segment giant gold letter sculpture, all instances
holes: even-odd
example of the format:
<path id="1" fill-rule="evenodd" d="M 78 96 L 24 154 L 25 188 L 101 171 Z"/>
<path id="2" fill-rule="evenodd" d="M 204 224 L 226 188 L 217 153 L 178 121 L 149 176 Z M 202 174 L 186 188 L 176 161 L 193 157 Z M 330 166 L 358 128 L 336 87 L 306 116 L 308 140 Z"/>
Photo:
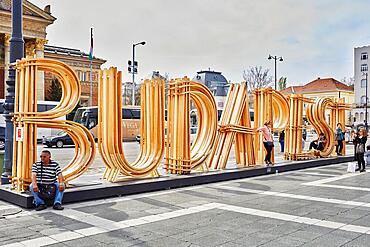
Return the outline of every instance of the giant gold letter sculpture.
<path id="1" fill-rule="evenodd" d="M 235 141 L 235 153 L 237 166 L 240 167 L 253 166 L 255 163 L 255 157 L 253 151 L 253 139 L 254 131 L 251 127 L 248 100 L 248 96 L 246 88 L 246 84 L 231 84 L 228 93 L 225 106 L 219 123 L 219 127 L 214 146 L 207 162 L 209 167 L 215 169 L 226 169 L 227 163 L 233 142 Z"/>
<path id="2" fill-rule="evenodd" d="M 287 125 L 289 121 L 289 104 L 287 99 L 279 92 L 270 88 L 264 88 L 262 89 L 258 89 L 254 91 L 255 98 L 255 102 L 254 125 L 255 129 L 263 126 L 265 122 L 269 121 L 273 123 L 273 127 L 272 131 L 280 131 L 284 129 Z M 255 151 L 257 158 L 257 163 L 262 163 L 264 158 L 265 150 L 263 146 L 263 139 L 261 134 L 255 140 Z M 271 159 L 274 163 L 274 150 L 273 150 Z"/>
<path id="3" fill-rule="evenodd" d="M 333 130 L 335 130 L 337 126 L 338 123 L 340 123 L 342 127 L 343 133 L 345 130 L 346 110 L 351 110 L 350 105 L 345 103 L 344 98 L 338 98 L 340 99 L 335 99 L 335 100 L 330 108 L 330 125 Z M 343 146 L 342 153 L 340 154 L 345 155 L 346 151 L 346 149 L 345 140 Z"/>
<path id="4" fill-rule="evenodd" d="M 312 104 L 313 101 L 311 99 L 303 97 L 303 94 L 292 94 L 288 96 L 290 111 L 290 116 L 288 125 L 286 126 L 285 137 L 285 149 L 284 158 L 288 160 L 299 160 L 313 158 L 313 154 L 310 152 L 303 152 L 303 142 L 302 144 L 303 138 L 303 119 L 304 103 Z"/>
<path id="5" fill-rule="evenodd" d="M 15 134 L 14 139 L 13 165 L 12 174 L 12 185 L 19 191 L 24 191 L 31 182 L 31 168 L 36 159 L 36 143 L 37 127 L 46 128 L 55 128 L 63 130 L 70 135 L 75 145 L 75 155 L 69 164 L 62 169 L 66 182 L 76 178 L 86 171 L 88 167 L 93 161 L 95 154 L 95 146 L 93 137 L 87 129 L 81 125 L 72 121 L 62 120 L 55 120 L 59 117 L 64 116 L 73 110 L 79 101 L 81 89 L 77 76 L 70 67 L 61 62 L 48 59 L 24 59 L 17 62 L 16 67 L 17 72 L 14 118 L 14 126 L 23 128 L 24 134 L 23 140 L 16 141 Z M 54 109 L 44 112 L 37 112 L 37 100 L 36 96 L 37 88 L 37 79 L 38 71 L 49 71 L 58 77 L 60 83 L 62 88 L 62 97 L 60 102 Z"/>
<path id="6" fill-rule="evenodd" d="M 209 154 L 215 139 L 217 127 L 217 110 L 215 101 L 213 96 L 209 89 L 204 85 L 200 83 L 191 81 L 186 78 L 173 80 L 169 83 L 168 94 L 168 110 L 166 148 L 166 159 L 165 168 L 169 173 L 184 174 L 189 174 L 192 170 L 197 169 L 202 171 L 207 170 L 204 162 Z M 196 138 L 191 146 L 190 141 L 190 121 L 189 117 L 190 111 L 190 100 L 192 100 L 198 112 L 198 126 Z"/>
<path id="7" fill-rule="evenodd" d="M 137 159 L 131 164 L 125 159 L 122 142 L 122 105 L 121 88 L 122 84 L 121 77 L 121 72 L 117 72 L 116 68 L 101 70 L 99 77 L 99 114 L 98 118 L 99 124 L 98 135 L 99 151 L 104 162 L 107 167 L 104 178 L 112 182 L 120 180 L 119 175 L 137 177 L 150 176 L 158 176 L 157 168 L 161 161 L 164 151 L 164 84 L 163 80 L 145 80 L 141 88 L 141 150 Z"/>
<path id="8" fill-rule="evenodd" d="M 316 156 L 327 157 L 332 154 L 334 147 L 334 132 L 331 126 L 327 122 L 325 116 L 325 110 L 334 104 L 333 100 L 329 98 L 318 98 L 315 103 L 309 105 L 306 110 L 307 117 L 310 122 L 313 126 L 317 134 L 323 133 L 325 136 L 327 141 L 324 147 L 324 150 L 320 151 L 320 154 Z"/>

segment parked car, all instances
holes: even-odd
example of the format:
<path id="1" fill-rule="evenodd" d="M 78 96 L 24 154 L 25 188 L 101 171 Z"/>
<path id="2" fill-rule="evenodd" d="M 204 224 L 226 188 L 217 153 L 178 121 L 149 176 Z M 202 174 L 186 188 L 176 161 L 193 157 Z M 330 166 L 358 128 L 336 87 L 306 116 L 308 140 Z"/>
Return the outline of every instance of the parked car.
<path id="1" fill-rule="evenodd" d="M 43 138 L 43 139 L 42 143 L 50 148 L 51 147 L 55 146 L 59 148 L 61 148 L 66 145 L 74 145 L 74 144 L 71 138 L 68 134 L 63 131 L 61 131 L 56 135 Z"/>
<path id="2" fill-rule="evenodd" d="M 197 127 L 191 127 L 190 130 L 190 139 L 191 145 L 195 139 L 197 131 Z M 140 143 L 141 139 L 141 138 L 140 134 L 136 136 L 135 140 L 139 143 Z M 166 139 L 166 136 L 165 137 Z"/>
<path id="3" fill-rule="evenodd" d="M 4 150 L 5 148 L 5 127 L 1 126 L 0 127 L 0 150 Z"/>

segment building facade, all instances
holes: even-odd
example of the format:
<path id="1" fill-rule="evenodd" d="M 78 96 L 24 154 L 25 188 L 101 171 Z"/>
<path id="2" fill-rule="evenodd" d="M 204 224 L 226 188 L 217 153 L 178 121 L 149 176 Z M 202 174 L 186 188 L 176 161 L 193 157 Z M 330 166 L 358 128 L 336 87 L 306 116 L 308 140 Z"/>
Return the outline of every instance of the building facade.
<path id="1" fill-rule="evenodd" d="M 370 46 L 365 46 L 361 47 L 354 48 L 354 80 L 355 102 L 353 111 L 354 119 L 354 125 L 365 125 L 365 115 L 366 110 L 365 107 L 365 103 L 369 104 L 369 99 L 370 93 L 369 82 L 367 77 L 369 77 L 369 62 Z M 369 113 L 366 120 L 369 122 Z M 367 99 L 366 96 L 366 87 L 367 89 Z"/>
<path id="2" fill-rule="evenodd" d="M 50 6 L 46 6 L 44 10 L 41 9 L 26 0 L 23 0 L 23 34 L 25 45 L 25 52 L 24 57 L 29 56 L 44 57 L 44 46 L 47 42 L 46 38 L 47 34 L 45 29 L 57 19 L 51 15 Z M 11 22 L 11 0 L 2 0 L 0 3 L 0 98 L 4 98 L 6 88 L 5 87 L 5 81 L 7 80 L 8 74 L 10 54 Z M 38 87 L 37 94 L 39 99 L 42 100 L 44 96 L 43 85 L 44 76 L 43 72 L 39 72 L 38 77 Z"/>
<path id="3" fill-rule="evenodd" d="M 225 104 L 227 94 L 229 86 L 227 79 L 223 76 L 221 72 L 212 71 L 208 70 L 209 71 L 201 71 L 197 72 L 197 74 L 193 79 L 193 81 L 199 82 L 207 86 L 211 91 L 215 97 L 216 103 L 218 109 L 223 109 Z"/>
<path id="4" fill-rule="evenodd" d="M 83 52 L 77 49 L 44 45 L 44 56 L 45 58 L 58 60 L 65 63 L 71 67 L 76 73 L 80 81 L 81 85 L 81 97 L 79 102 L 80 106 L 88 106 L 90 98 L 90 65 L 89 54 Z M 92 76 L 91 80 L 92 86 L 92 105 L 96 106 L 98 103 L 98 78 L 100 68 L 101 70 L 101 65 L 107 61 L 105 60 L 93 57 L 92 64 Z M 44 84 L 44 96 L 47 94 L 49 89 L 50 89 L 52 80 L 56 78 L 52 73 L 48 72 L 43 76 L 45 77 Z"/>
<path id="5" fill-rule="evenodd" d="M 24 57 L 48 58 L 58 60 L 67 64 L 73 68 L 77 74 L 81 82 L 82 96 L 81 94 L 80 105 L 87 105 L 89 100 L 90 90 L 90 62 L 87 54 L 77 49 L 51 46 L 47 46 L 47 34 L 46 29 L 49 25 L 53 24 L 56 18 L 52 16 L 50 5 L 46 6 L 43 10 L 26 0 L 23 0 L 23 33 L 25 52 Z M 11 0 L 1 0 L 0 3 L 0 98 L 4 98 L 5 94 L 10 58 L 11 19 Z M 38 72 L 37 95 L 37 100 L 44 100 L 49 90 L 51 81 L 54 77 L 51 73 Z M 94 57 L 92 62 L 93 68 L 93 105 L 97 104 L 98 76 L 98 71 L 105 60 Z"/>
<path id="6" fill-rule="evenodd" d="M 321 98 L 325 97 L 334 99 L 339 98 L 344 99 L 344 102 L 348 104 L 353 105 L 355 99 L 354 90 L 353 88 L 332 78 L 318 78 L 310 82 L 305 85 L 301 86 L 291 86 L 281 91 L 284 95 L 297 94 L 301 94 L 308 98 L 314 99 Z M 353 115 L 351 111 L 347 111 L 346 125 L 353 125 Z M 327 114 L 327 118 L 330 113 Z"/>

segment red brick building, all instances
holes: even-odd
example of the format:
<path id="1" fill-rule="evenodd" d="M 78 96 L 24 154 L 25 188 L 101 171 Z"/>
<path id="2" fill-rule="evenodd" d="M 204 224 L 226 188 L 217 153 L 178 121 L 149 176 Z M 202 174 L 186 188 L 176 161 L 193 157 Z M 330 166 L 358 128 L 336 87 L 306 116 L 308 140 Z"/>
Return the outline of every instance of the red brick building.
<path id="1" fill-rule="evenodd" d="M 90 65 L 89 54 L 83 52 L 79 50 L 75 49 L 45 45 L 44 48 L 44 57 L 61 61 L 65 63 L 71 67 L 76 73 L 81 83 L 81 91 L 80 106 L 89 106 L 90 90 Z M 97 106 L 98 100 L 98 75 L 102 65 L 107 61 L 102 59 L 94 57 L 92 61 L 92 84 L 93 88 L 92 93 L 92 104 Z M 44 78 L 44 93 L 47 93 L 51 85 L 51 81 L 55 78 L 53 74 L 49 73 L 45 73 Z"/>

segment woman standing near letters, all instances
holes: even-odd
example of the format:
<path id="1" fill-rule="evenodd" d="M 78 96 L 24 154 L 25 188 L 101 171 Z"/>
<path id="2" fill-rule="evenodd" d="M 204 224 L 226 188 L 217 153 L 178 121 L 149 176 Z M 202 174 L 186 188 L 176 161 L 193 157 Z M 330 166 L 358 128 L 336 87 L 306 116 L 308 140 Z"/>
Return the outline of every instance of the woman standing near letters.
<path id="1" fill-rule="evenodd" d="M 338 156 L 342 155 L 343 145 L 344 138 L 344 134 L 343 132 L 341 123 L 338 123 L 337 126 L 335 133 L 335 141 L 337 142 L 336 145 L 336 152 Z"/>
<path id="2" fill-rule="evenodd" d="M 364 159 L 365 147 L 367 140 L 367 134 L 365 129 L 361 129 L 356 137 L 354 141 L 357 143 L 356 152 L 357 159 L 358 165 L 358 169 L 357 167 L 356 171 L 364 172 L 365 170 L 365 161 Z"/>
<path id="3" fill-rule="evenodd" d="M 263 136 L 263 142 L 266 152 L 265 160 L 266 165 L 270 165 L 274 164 L 271 161 L 271 155 L 273 147 L 274 147 L 272 134 L 271 131 L 271 122 L 269 121 L 264 123 L 264 126 L 257 129 L 257 132 L 262 132 Z"/>

